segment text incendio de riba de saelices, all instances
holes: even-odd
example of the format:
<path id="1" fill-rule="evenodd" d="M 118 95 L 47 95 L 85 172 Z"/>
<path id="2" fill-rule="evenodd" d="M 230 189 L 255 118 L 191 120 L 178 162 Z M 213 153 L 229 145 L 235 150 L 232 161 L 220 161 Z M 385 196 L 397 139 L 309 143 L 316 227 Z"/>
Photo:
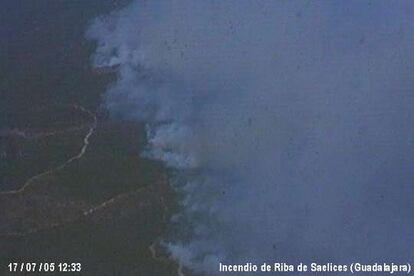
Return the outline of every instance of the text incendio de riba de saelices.
<path id="1" fill-rule="evenodd" d="M 359 273 L 363 272 L 372 273 L 388 273 L 392 274 L 401 272 L 407 274 L 411 273 L 411 263 L 403 263 L 399 264 L 395 263 L 371 263 L 369 264 L 356 262 L 348 264 L 344 264 L 326 263 L 322 264 L 318 263 L 307 263 L 309 264 L 301 263 L 297 264 L 281 263 L 266 263 L 256 264 L 250 262 L 242 264 L 227 264 L 219 263 L 219 272 L 303 272 L 326 273 L 330 272 L 335 273 L 345 272 L 349 273 Z"/>

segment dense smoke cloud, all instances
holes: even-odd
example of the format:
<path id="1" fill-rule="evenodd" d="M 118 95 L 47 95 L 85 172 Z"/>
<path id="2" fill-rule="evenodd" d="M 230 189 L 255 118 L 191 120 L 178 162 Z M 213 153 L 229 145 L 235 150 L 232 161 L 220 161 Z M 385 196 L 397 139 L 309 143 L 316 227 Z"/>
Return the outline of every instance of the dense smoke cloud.
<path id="1" fill-rule="evenodd" d="M 172 254 L 188 267 L 211 274 L 217 270 L 217 262 L 270 261 L 398 261 L 405 262 L 414 257 L 412 232 L 414 204 L 412 200 L 414 172 L 413 167 L 414 71 L 414 2 L 408 1 L 172 1 L 134 1 L 130 6 L 107 17 L 97 19 L 88 30 L 88 36 L 99 43 L 93 60 L 96 66 L 118 66 L 118 81 L 106 92 L 105 103 L 112 114 L 147 122 L 149 142 L 147 155 L 164 161 L 182 173 L 176 185 L 185 196 L 181 202 L 183 209 L 174 219 L 192 231 L 169 243 Z"/>

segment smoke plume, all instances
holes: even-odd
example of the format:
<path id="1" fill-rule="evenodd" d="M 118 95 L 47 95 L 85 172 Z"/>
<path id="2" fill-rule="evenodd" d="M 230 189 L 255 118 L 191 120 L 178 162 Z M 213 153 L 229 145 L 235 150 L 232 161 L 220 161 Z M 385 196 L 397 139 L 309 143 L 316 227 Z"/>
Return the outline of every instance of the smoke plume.
<path id="1" fill-rule="evenodd" d="M 305 262 L 392 261 L 405 263 L 414 257 L 412 230 L 414 226 L 413 180 L 414 104 L 414 2 L 408 0 L 292 1 L 214 1 L 145 1 L 135 0 L 127 7 L 108 16 L 96 19 L 87 31 L 88 38 L 98 41 L 93 63 L 97 66 L 118 66 L 118 80 L 108 89 L 104 101 L 112 115 L 145 122 L 147 126 L 148 150 L 143 155 L 161 160 L 178 171 L 174 186 L 183 194 L 181 202 L 182 210 L 173 219 L 180 226 L 177 237 L 167 242 L 174 257 L 191 269 L 211 275 L 217 273 L 218 262 L 231 263 L 274 261 Z"/>

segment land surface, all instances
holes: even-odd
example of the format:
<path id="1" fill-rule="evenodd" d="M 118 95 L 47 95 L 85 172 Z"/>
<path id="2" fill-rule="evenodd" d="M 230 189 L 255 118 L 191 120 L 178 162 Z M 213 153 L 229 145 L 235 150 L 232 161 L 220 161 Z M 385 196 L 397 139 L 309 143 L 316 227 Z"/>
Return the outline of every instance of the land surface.
<path id="1" fill-rule="evenodd" d="M 0 32 L 0 125 L 0 275 L 7 275 L 7 263 L 12 262 L 82 262 L 82 275 L 176 275 L 178 266 L 160 253 L 155 251 L 159 239 L 167 230 L 169 218 L 174 211 L 174 194 L 168 184 L 166 171 L 162 164 L 139 157 L 146 140 L 142 124 L 111 119 L 100 106 L 102 95 L 107 87 L 116 77 L 111 70 L 97 71 L 90 66 L 90 58 L 95 45 L 84 39 L 84 32 L 91 19 L 120 8 L 128 2 L 123 0 L 100 0 L 76 1 L 62 0 L 23 1 L 7 0 L 2 2 Z"/>

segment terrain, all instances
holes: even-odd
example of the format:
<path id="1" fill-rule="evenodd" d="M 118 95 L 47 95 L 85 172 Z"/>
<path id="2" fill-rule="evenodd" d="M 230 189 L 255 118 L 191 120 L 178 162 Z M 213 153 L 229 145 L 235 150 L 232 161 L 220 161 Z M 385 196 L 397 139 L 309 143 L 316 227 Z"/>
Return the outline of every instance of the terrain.
<path id="1" fill-rule="evenodd" d="M 116 76 L 113 70 L 99 71 L 91 67 L 90 58 L 95 46 L 84 38 L 84 32 L 92 18 L 120 8 L 129 1 L 64 1 L 14 1 L 6 0 L 0 13 L 2 20 L 0 31 L 2 41 L 0 48 L 0 171 L 0 273 L 7 275 L 7 263 L 12 262 L 81 262 L 82 268 L 81 275 L 173 275 L 177 273 L 177 264 L 156 251 L 159 238 L 167 231 L 169 219 L 175 208 L 174 193 L 168 184 L 168 171 L 158 162 L 139 157 L 146 140 L 143 125 L 111 118 L 101 106 L 101 97 Z"/>

